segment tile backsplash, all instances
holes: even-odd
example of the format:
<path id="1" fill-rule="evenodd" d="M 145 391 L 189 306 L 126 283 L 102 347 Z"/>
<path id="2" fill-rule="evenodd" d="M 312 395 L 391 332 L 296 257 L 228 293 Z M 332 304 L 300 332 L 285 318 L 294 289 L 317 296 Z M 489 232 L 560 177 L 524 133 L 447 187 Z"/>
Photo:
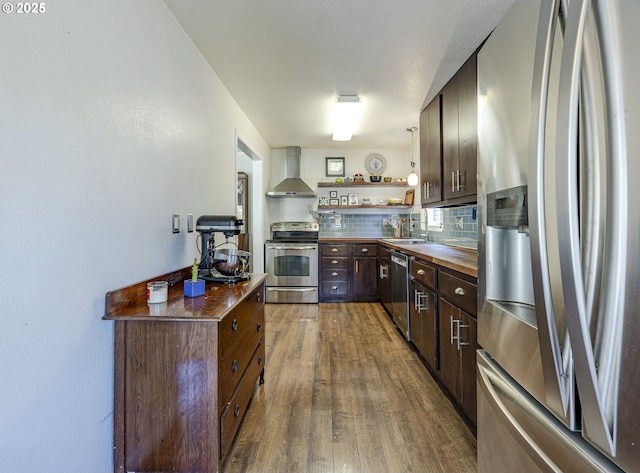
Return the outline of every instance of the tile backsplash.
<path id="1" fill-rule="evenodd" d="M 384 222 L 396 216 L 402 219 L 402 237 L 423 238 L 427 235 L 427 240 L 439 243 L 476 249 L 478 236 L 477 215 L 477 206 L 471 206 L 447 208 L 442 209 L 443 225 L 442 231 L 427 231 L 427 213 L 425 209 L 414 208 L 413 212 L 381 213 L 328 213 L 319 215 L 320 231 L 320 238 L 388 238 L 394 236 L 393 228 Z"/>
<path id="2" fill-rule="evenodd" d="M 434 242 L 477 249 L 478 237 L 477 206 L 471 206 L 445 208 L 443 210 L 443 232 L 431 231 L 428 232 L 428 240 Z"/>

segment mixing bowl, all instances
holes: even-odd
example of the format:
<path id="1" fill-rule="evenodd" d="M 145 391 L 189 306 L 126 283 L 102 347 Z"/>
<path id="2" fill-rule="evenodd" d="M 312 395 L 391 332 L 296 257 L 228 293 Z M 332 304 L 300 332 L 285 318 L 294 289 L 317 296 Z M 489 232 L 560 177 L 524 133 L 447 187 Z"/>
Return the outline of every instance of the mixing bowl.
<path id="1" fill-rule="evenodd" d="M 241 276 L 249 270 L 249 262 L 251 253 L 243 250 L 235 249 L 216 249 L 214 253 L 213 264 L 214 268 L 221 274 L 227 276 Z"/>

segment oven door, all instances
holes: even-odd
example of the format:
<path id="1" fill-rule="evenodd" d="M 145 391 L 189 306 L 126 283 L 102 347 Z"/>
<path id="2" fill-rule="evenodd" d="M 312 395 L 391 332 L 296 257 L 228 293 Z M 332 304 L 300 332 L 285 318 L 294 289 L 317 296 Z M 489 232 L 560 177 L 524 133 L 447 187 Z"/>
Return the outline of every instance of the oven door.
<path id="1" fill-rule="evenodd" d="M 265 286 L 278 287 L 318 287 L 318 243 L 267 243 L 265 246 L 265 271 L 269 274 Z"/>

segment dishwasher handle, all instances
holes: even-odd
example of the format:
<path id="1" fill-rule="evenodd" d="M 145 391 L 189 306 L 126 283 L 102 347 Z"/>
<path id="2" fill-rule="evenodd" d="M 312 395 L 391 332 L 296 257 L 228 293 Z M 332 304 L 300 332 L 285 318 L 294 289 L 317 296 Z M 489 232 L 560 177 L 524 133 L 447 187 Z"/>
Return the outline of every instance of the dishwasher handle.
<path id="1" fill-rule="evenodd" d="M 406 258 L 399 257 L 395 255 L 391 255 L 391 261 L 405 268 L 407 267 L 407 262 Z"/>

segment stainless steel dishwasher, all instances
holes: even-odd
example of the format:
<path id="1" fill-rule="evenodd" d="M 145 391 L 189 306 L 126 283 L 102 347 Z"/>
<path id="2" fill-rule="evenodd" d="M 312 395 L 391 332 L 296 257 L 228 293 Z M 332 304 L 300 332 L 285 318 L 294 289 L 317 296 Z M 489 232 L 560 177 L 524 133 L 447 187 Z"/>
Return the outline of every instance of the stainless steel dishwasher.
<path id="1" fill-rule="evenodd" d="M 403 334 L 407 341 L 411 341 L 410 327 L 409 320 L 410 314 L 408 302 L 409 298 L 409 286 L 408 282 L 409 272 L 409 262 L 413 257 L 394 251 L 391 256 L 392 266 L 392 313 L 394 322 Z"/>

